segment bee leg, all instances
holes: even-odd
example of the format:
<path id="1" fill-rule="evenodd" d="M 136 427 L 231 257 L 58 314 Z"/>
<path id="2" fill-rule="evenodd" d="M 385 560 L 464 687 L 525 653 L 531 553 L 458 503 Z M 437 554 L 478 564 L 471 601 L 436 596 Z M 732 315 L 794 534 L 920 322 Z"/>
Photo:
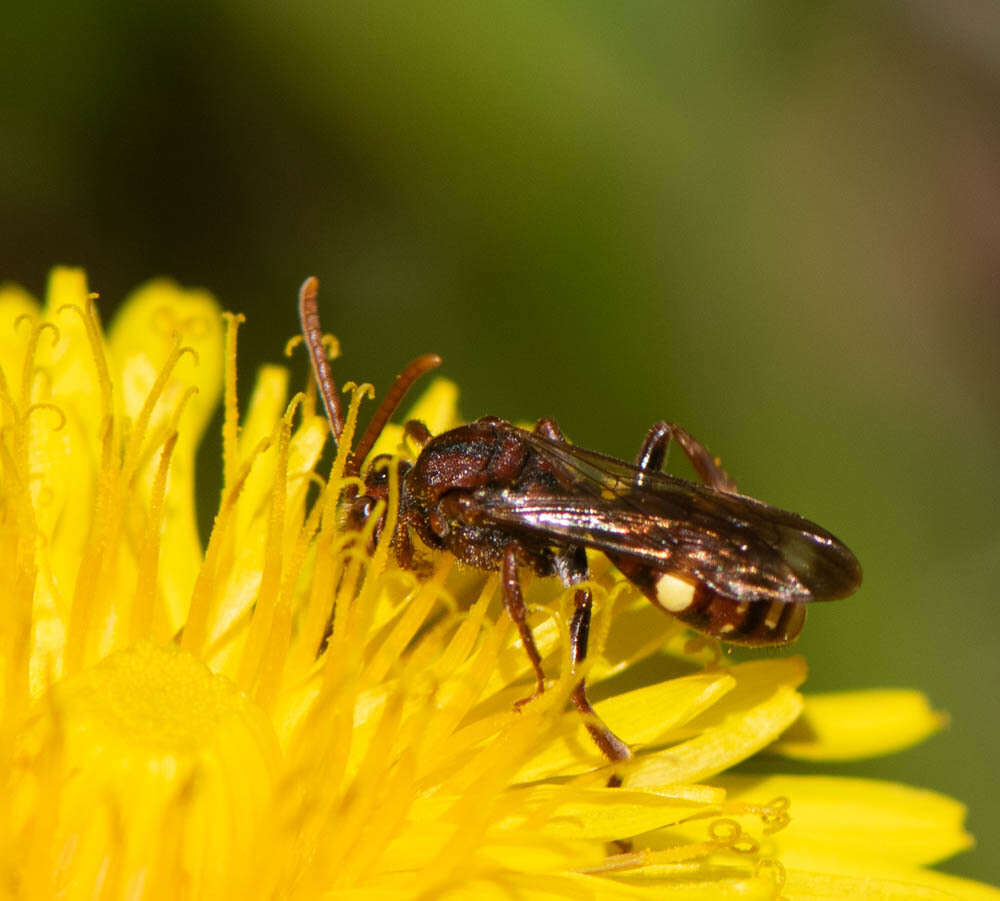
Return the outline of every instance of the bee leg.
<path id="1" fill-rule="evenodd" d="M 737 489 L 734 481 L 722 467 L 718 458 L 714 458 L 704 446 L 679 426 L 661 421 L 652 426 L 646 435 L 636 459 L 636 467 L 645 472 L 657 472 L 661 470 L 665 462 L 667 451 L 671 440 L 675 440 L 691 463 L 702 482 L 712 488 L 723 492 L 736 493 Z"/>
<path id="2" fill-rule="evenodd" d="M 598 748 L 611 763 L 618 763 L 632 759 L 633 755 L 629 747 L 605 725 L 591 705 L 586 694 L 585 679 L 581 678 L 572 691 L 571 698 L 582 718 L 585 726 Z M 575 607 L 569 626 L 571 670 L 575 674 L 586 659 L 592 610 L 592 592 L 586 588 L 578 588 L 574 596 Z M 577 584 L 588 577 L 588 563 L 585 549 L 579 545 L 566 548 L 552 559 L 554 568 L 565 586 Z M 606 784 L 612 788 L 621 785 L 621 776 L 614 772 Z M 543 423 L 549 422 L 559 433 L 552 420 L 540 420 L 536 432 Z"/>
<path id="3" fill-rule="evenodd" d="M 526 620 L 526 610 L 518 578 L 517 543 L 511 543 L 505 548 L 501 573 L 501 591 L 505 608 L 518 630 L 522 645 L 534 669 L 536 677 L 536 688 L 533 694 L 516 702 L 514 706 L 517 710 L 544 692 L 544 674 L 541 664 L 541 657 L 536 645 L 529 625 Z"/>
<path id="4" fill-rule="evenodd" d="M 401 519 L 397 526 L 396 532 L 393 538 L 393 549 L 395 553 L 397 563 L 401 569 L 410 570 L 414 569 L 414 550 L 408 524 L 405 519 Z"/>
<path id="5" fill-rule="evenodd" d="M 574 704 L 584 720 L 584 724 L 594 742 L 609 761 L 615 764 L 629 760 L 633 757 L 630 748 L 605 725 L 591 705 L 586 695 L 585 680 L 581 678 L 574 688 L 571 697 Z M 590 590 L 586 588 L 575 591 L 575 609 L 570 622 L 570 659 L 574 671 L 586 659 L 592 607 L 592 596 Z M 621 786 L 621 777 L 617 774 L 612 774 L 607 784 L 611 787 Z"/>
<path id="6" fill-rule="evenodd" d="M 422 421 L 416 420 L 408 420 L 404 425 L 404 437 L 413 441 L 418 447 L 422 449 L 432 437 L 431 433 L 427 427 Z"/>
<path id="7" fill-rule="evenodd" d="M 533 430 L 535 433 L 558 443 L 565 443 L 565 438 L 555 420 L 547 417 L 545 418 L 540 418 L 536 423 Z"/>

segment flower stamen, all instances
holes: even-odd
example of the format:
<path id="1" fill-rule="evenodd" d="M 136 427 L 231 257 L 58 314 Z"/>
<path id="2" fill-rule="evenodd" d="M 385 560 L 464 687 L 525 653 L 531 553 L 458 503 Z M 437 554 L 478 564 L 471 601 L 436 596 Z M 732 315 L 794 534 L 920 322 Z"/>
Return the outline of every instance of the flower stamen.
<path id="1" fill-rule="evenodd" d="M 55 414 L 57 418 L 57 424 L 52 427 L 52 430 L 56 432 L 60 431 L 66 426 L 66 415 L 62 408 L 57 404 L 46 402 L 36 402 L 26 408 L 24 416 L 25 420 L 29 419 L 34 414 L 40 412 L 50 412 Z"/>
<path id="2" fill-rule="evenodd" d="M 218 605 L 220 595 L 217 591 L 217 584 L 221 576 L 220 561 L 225 548 L 229 545 L 235 518 L 238 500 L 255 461 L 271 444 L 271 438 L 262 438 L 236 474 L 233 484 L 224 491 L 223 500 L 215 520 L 204 558 L 192 591 L 192 597 L 181 641 L 181 648 L 197 656 L 201 655 L 207 642 L 210 619 Z"/>
<path id="3" fill-rule="evenodd" d="M 100 406 L 102 423 L 113 419 L 113 385 L 106 361 L 104 337 L 101 331 L 97 315 L 96 307 L 92 297 L 87 299 L 85 308 L 76 303 L 66 304 L 59 307 L 58 311 L 60 315 L 65 311 L 76 314 L 83 324 L 97 376 L 97 383 L 100 394 Z"/>
<path id="4" fill-rule="evenodd" d="M 130 606 L 131 622 L 127 633 L 131 643 L 143 637 L 150 637 L 153 632 L 157 594 L 157 578 L 159 567 L 161 526 L 164 498 L 171 459 L 178 439 L 178 434 L 175 429 L 168 436 L 163 445 L 151 488 L 146 523 L 139 552 L 135 596 Z"/>

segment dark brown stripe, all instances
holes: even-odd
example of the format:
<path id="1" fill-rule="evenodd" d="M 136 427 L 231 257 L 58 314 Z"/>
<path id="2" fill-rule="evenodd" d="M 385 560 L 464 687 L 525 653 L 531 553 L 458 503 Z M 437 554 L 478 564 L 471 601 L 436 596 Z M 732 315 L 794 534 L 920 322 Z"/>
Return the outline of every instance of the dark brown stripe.
<path id="1" fill-rule="evenodd" d="M 726 640 L 736 643 L 757 644 L 761 635 L 770 632 L 764 621 L 770 608 L 770 602 L 750 602 L 742 616 L 737 611 L 736 605 L 733 605 L 733 612 L 735 631 L 727 635 Z"/>
<path id="2" fill-rule="evenodd" d="M 690 627 L 728 643 L 745 646 L 764 646 L 785 644 L 793 640 L 800 632 L 805 618 L 804 604 L 785 603 L 773 628 L 765 623 L 771 607 L 771 601 L 748 602 L 747 610 L 741 615 L 738 611 L 738 602 L 718 594 L 703 586 L 698 586 L 692 606 L 674 615 Z M 726 631 L 727 625 L 733 625 L 732 630 Z"/>

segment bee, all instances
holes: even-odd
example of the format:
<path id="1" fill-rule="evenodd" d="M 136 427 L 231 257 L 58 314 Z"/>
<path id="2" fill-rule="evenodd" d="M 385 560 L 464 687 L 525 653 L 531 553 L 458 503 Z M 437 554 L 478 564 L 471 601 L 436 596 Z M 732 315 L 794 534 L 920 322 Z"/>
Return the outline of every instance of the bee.
<path id="1" fill-rule="evenodd" d="M 830 532 L 805 518 L 738 493 L 735 483 L 704 446 L 681 427 L 661 420 L 648 430 L 633 464 L 570 444 L 553 419 L 541 418 L 531 431 L 496 417 L 486 416 L 433 437 L 421 422 L 408 421 L 404 433 L 421 448 L 414 462 L 399 462 L 399 501 L 392 546 L 400 567 L 414 568 L 414 534 L 430 549 L 452 554 L 465 565 L 499 573 L 502 599 L 536 675 L 535 693 L 514 705 L 519 707 L 545 691 L 542 662 L 527 619 L 519 575 L 525 568 L 542 577 L 556 576 L 569 588 L 588 578 L 588 551 L 603 553 L 654 605 L 697 631 L 729 643 L 747 646 L 783 645 L 795 640 L 804 623 L 807 603 L 848 597 L 861 583 L 861 568 L 854 554 Z M 364 486 L 346 499 L 348 524 L 359 529 L 388 496 L 388 467 L 363 464 L 393 412 L 416 379 L 442 362 L 436 355 L 425 355 L 412 362 L 395 381 L 348 459 L 346 475 L 359 477 Z M 345 426 L 341 402 L 324 350 L 317 306 L 318 280 L 310 277 L 300 289 L 299 310 L 304 338 L 335 441 Z M 595 717 L 581 678 L 571 696 L 597 746 L 612 763 L 630 759 L 630 748 Z M 577 588 L 570 626 L 570 660 L 575 669 L 586 657 L 592 602 L 590 589 Z M 692 464 L 700 484 L 661 471 L 671 442 L 676 442 Z M 373 532 L 380 536 L 385 520 L 384 511 Z"/>

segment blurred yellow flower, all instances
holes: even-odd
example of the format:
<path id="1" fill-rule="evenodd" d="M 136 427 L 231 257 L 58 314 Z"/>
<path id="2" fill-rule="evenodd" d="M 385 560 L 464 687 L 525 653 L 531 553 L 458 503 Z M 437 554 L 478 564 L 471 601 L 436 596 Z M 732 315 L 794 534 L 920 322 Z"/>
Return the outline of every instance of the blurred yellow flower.
<path id="1" fill-rule="evenodd" d="M 242 424 L 236 405 L 236 317 L 221 315 L 210 296 L 153 281 L 130 298 L 105 339 L 81 271 L 55 270 L 44 310 L 17 287 L 0 290 L 0 499 L 0 779 L 0 892 L 19 898 L 623 898 L 999 898 L 998 891 L 922 868 L 969 846 L 962 805 L 931 792 L 857 779 L 729 773 L 735 764 L 764 749 L 802 759 L 839 759 L 891 751 L 933 732 L 941 722 L 916 692 L 875 692 L 802 699 L 805 663 L 795 656 L 724 667 L 686 645 L 683 632 L 595 560 L 596 611 L 589 671 L 600 715 L 638 751 L 621 788 L 606 788 L 606 765 L 565 703 L 572 687 L 563 636 L 569 601 L 555 580 L 537 580 L 528 590 L 533 626 L 554 684 L 518 713 L 511 707 L 531 683 L 528 665 L 498 600 L 495 578 L 454 570 L 444 558 L 421 580 L 395 567 L 384 540 L 369 559 L 339 529 L 337 501 L 345 457 L 340 453 L 324 482 L 314 474 L 328 433 L 310 394 L 287 400 L 287 373 L 276 366 L 262 369 Z M 224 395 L 224 488 L 207 548 L 199 547 L 193 456 L 220 394 Z M 415 413 L 436 432 L 457 422 L 455 388 L 438 380 Z M 625 691 L 628 669 L 656 652 L 678 675 Z M 355 389 L 348 419 L 349 434 L 364 390 Z M 383 435 L 383 449 L 397 450 L 399 429 Z"/>

